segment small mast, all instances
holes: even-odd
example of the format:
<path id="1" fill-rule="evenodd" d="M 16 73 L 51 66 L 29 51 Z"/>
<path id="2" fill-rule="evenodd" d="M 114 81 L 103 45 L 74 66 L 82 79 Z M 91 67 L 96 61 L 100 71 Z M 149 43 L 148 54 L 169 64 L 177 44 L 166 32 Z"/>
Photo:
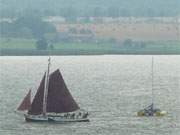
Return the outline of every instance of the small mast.
<path id="1" fill-rule="evenodd" d="M 44 86 L 44 90 L 43 103 L 43 115 L 46 116 L 47 108 L 47 97 L 48 93 L 49 81 L 49 74 L 51 62 L 51 58 L 49 56 L 48 61 L 48 69 L 47 69 L 45 81 Z"/>

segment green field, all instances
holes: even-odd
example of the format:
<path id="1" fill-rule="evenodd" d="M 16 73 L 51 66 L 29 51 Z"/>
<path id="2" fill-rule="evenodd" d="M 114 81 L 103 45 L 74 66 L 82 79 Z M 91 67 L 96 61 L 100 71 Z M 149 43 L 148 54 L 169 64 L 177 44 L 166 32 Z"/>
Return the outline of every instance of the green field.
<path id="1" fill-rule="evenodd" d="M 54 44 L 54 49 L 52 50 L 36 50 L 36 45 L 35 43 L 36 41 L 32 39 L 15 39 L 11 38 L 7 39 L 8 38 L 3 38 L 1 39 L 0 40 L 0 51 L 1 49 L 0 55 L 49 55 L 47 54 L 56 55 L 81 55 L 108 54 L 180 54 L 180 41 L 170 41 L 146 42 L 146 46 L 144 47 L 138 47 L 134 46 L 129 48 L 121 45 L 122 44 L 104 43 L 58 43 Z"/>
<path id="2" fill-rule="evenodd" d="M 8 39 L 2 38 L 0 41 L 0 49 L 36 49 L 35 41 L 36 43 L 36 41 L 32 39 L 20 39 L 14 38 Z M 58 49 L 56 50 L 63 49 L 88 49 L 86 50 L 93 49 L 110 49 L 112 48 L 112 44 L 96 43 L 97 44 L 93 43 L 94 44 L 90 43 L 57 43 L 55 44 L 54 45 L 54 49 Z"/>

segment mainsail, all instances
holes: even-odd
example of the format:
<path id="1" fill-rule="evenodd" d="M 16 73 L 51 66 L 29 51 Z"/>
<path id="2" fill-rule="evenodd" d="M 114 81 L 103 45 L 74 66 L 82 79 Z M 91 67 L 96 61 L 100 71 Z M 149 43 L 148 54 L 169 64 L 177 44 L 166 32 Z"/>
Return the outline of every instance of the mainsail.
<path id="1" fill-rule="evenodd" d="M 49 83 L 47 97 L 47 108 L 46 112 L 61 113 L 70 112 L 75 111 L 79 109 L 79 107 L 73 98 L 68 89 L 60 72 L 59 69 L 50 74 L 49 79 Z M 44 92 L 45 76 L 46 76 L 45 74 L 38 89 L 34 99 L 32 103 L 31 108 L 28 113 L 29 114 L 34 115 L 38 115 L 43 113 L 43 104 Z"/>
<path id="2" fill-rule="evenodd" d="M 43 102 L 44 92 L 44 88 L 45 78 L 46 74 L 45 74 L 42 79 L 39 87 L 35 96 L 31 105 L 31 107 L 29 111 L 28 110 L 28 114 L 37 115 L 42 114 L 43 110 Z"/>
<path id="3" fill-rule="evenodd" d="M 17 109 L 19 111 L 25 111 L 30 109 L 31 105 L 31 90 L 29 90 L 29 91 L 26 96 L 25 96 L 23 100 Z"/>
<path id="4" fill-rule="evenodd" d="M 67 112 L 71 112 L 79 109 L 79 107 L 73 98 L 68 89 L 60 72 L 58 68 L 57 70 L 53 72 L 50 76 L 49 81 L 49 86 L 47 100 L 47 112 L 63 113 Z"/>

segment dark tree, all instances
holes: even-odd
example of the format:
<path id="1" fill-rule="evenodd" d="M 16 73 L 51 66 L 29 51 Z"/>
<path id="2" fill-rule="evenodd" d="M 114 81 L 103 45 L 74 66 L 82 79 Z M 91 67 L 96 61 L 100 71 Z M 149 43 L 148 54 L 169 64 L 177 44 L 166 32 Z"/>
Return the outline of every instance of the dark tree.
<path id="1" fill-rule="evenodd" d="M 39 50 L 47 50 L 48 46 L 48 44 L 45 38 L 41 38 L 43 39 L 37 40 L 36 44 L 36 48 Z"/>
<path id="2" fill-rule="evenodd" d="M 54 45 L 51 43 L 49 46 L 50 50 L 54 50 Z"/>
<path id="3" fill-rule="evenodd" d="M 43 38 L 44 34 L 49 33 L 56 32 L 56 30 L 54 26 L 48 23 L 43 21 L 41 18 L 41 17 L 33 15 L 29 15 L 27 16 L 23 16 L 17 19 L 14 23 L 15 24 L 13 24 L 17 31 L 22 28 L 26 28 L 25 27 L 31 30 L 32 32 L 33 37 L 37 39 L 39 39 Z"/>
<path id="4" fill-rule="evenodd" d="M 126 39 L 125 41 L 124 39 L 123 46 L 129 48 L 133 46 L 133 41 L 130 39 Z"/>

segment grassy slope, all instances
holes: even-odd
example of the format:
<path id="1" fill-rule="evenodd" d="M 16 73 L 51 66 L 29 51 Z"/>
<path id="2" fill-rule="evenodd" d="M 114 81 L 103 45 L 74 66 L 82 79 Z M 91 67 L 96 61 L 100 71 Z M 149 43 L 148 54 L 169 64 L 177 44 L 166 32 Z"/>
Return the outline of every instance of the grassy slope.
<path id="1" fill-rule="evenodd" d="M 131 48 L 133 49 L 124 48 L 119 45 L 114 45 L 109 43 L 104 44 L 104 43 L 99 44 L 93 43 L 58 43 L 54 44 L 55 49 L 51 52 L 51 54 L 56 55 L 65 55 L 72 54 L 76 55 L 81 54 L 126 54 L 180 54 L 180 42 L 174 41 L 162 42 L 158 41 L 160 42 L 146 42 L 147 46 L 144 48 Z M 45 55 L 49 52 L 47 51 L 40 51 L 36 50 L 35 45 L 35 40 L 21 39 L 13 39 L 7 40 L 9 39 L 1 39 L 0 42 L 1 55 Z"/>
<path id="2" fill-rule="evenodd" d="M 0 41 L 0 49 L 35 49 L 35 40 L 27 39 L 20 39 L 12 38 L 4 39 L 6 38 L 1 38 Z"/>

